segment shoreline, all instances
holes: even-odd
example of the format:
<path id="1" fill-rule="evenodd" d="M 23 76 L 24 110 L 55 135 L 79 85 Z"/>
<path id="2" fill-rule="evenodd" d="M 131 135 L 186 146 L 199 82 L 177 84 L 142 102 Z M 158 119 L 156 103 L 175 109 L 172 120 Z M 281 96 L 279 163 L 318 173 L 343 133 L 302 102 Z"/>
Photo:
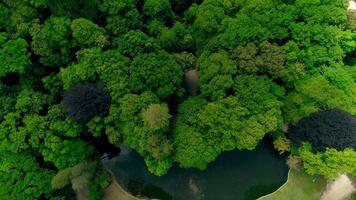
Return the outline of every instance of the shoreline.
<path id="1" fill-rule="evenodd" d="M 114 175 L 109 169 L 105 168 L 103 169 L 108 172 L 110 175 L 112 179 L 112 180 L 109 186 L 103 190 L 103 200 L 151 200 L 147 198 L 137 197 L 131 194 L 122 188 L 120 184 L 117 181 Z"/>

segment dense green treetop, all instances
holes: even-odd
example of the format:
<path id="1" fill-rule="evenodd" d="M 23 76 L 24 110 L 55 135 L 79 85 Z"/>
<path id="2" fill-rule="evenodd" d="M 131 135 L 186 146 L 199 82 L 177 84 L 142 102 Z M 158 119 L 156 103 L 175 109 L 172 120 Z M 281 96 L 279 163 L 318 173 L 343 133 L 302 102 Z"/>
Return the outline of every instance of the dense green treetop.
<path id="1" fill-rule="evenodd" d="M 24 74 L 25 72 L 26 67 L 30 64 L 31 61 L 28 57 L 27 49 L 28 45 L 26 41 L 25 40 L 21 38 L 12 40 L 11 39 L 6 42 L 6 36 L 2 35 L 0 39 L 0 43 L 1 47 L 0 52 L 0 57 L 2 58 L 0 61 L 0 77 L 1 77 L 9 73 L 13 73 Z"/>
<path id="2" fill-rule="evenodd" d="M 0 189 L 0 199 L 70 199 L 74 194 L 73 190 L 85 187 L 89 188 L 89 199 L 101 199 L 101 190 L 109 181 L 109 176 L 102 171 L 98 141 L 109 141 L 113 146 L 123 142 L 142 156 L 150 172 L 156 175 L 164 175 L 175 162 L 184 168 L 193 167 L 203 170 L 224 151 L 254 149 L 266 134 L 277 136 L 275 144 L 281 150 L 288 150 L 290 143 L 282 133 L 283 124 L 297 124 L 299 120 L 318 112 L 330 109 L 338 109 L 356 115 L 356 47 L 355 16 L 347 12 L 348 0 L 140 0 L 2 0 L 0 6 L 0 181 L 5 184 Z M 355 175 L 355 149 L 326 149 L 323 153 L 302 146 L 291 146 L 302 159 L 307 172 L 332 177 L 341 172 Z M 197 88 L 196 96 L 189 96 L 189 87 Z"/>

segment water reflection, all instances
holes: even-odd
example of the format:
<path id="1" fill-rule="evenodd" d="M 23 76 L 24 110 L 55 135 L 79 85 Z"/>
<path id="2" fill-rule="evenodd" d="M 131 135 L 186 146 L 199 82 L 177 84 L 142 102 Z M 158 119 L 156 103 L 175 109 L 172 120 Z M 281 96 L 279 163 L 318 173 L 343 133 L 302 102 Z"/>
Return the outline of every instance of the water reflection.
<path id="1" fill-rule="evenodd" d="M 287 178 L 288 168 L 285 163 L 285 157 L 277 156 L 266 143 L 262 143 L 253 151 L 235 151 L 223 153 L 216 161 L 210 164 L 206 170 L 202 171 L 194 169 L 183 169 L 176 165 L 166 175 L 159 177 L 151 175 L 147 170 L 143 160 L 138 154 L 133 151 L 126 151 L 126 154 L 114 158 L 110 160 L 104 160 L 103 162 L 115 175 L 119 184 L 125 189 L 136 195 L 165 200 L 251 200 L 272 192 L 285 182 Z"/>

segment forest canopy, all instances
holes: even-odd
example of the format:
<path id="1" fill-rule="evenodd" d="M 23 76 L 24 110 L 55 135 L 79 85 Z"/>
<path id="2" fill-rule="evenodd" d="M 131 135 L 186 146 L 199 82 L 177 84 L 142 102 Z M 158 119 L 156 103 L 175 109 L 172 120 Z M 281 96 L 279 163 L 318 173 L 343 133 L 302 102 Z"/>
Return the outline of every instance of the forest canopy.
<path id="1" fill-rule="evenodd" d="M 109 184 L 110 178 L 100 164 L 101 151 L 97 141 L 104 141 L 112 145 L 125 144 L 142 156 L 150 172 L 156 175 L 165 175 L 175 162 L 182 167 L 204 169 L 223 152 L 234 150 L 253 150 L 267 134 L 279 135 L 279 141 L 289 143 L 282 132 L 284 124 L 296 125 L 291 130 L 291 138 L 300 157 L 304 160 L 307 173 L 332 177 L 341 172 L 354 174 L 356 168 L 354 142 L 356 126 L 352 123 L 331 132 L 321 130 L 356 115 L 356 17 L 347 13 L 348 0 L 107 0 L 1 0 L 0 5 L 0 180 L 0 197 L 7 199 L 71 199 L 78 188 L 89 188 L 89 200 L 101 199 L 101 189 Z M 192 73 L 196 75 L 190 86 L 185 84 L 188 75 Z M 298 125 L 309 129 L 297 136 Z M 338 169 L 333 166 L 334 159 L 340 164 Z M 343 135 L 342 140 L 334 142 L 339 135 Z M 198 90 L 190 93 L 190 87 Z"/>

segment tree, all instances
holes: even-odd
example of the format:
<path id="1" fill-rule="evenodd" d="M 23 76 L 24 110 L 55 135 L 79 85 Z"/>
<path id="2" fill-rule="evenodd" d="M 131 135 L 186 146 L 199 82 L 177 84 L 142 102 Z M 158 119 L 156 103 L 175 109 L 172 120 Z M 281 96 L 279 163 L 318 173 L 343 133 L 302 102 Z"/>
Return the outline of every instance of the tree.
<path id="1" fill-rule="evenodd" d="M 168 108 L 164 108 L 164 106 L 158 104 L 160 101 L 158 97 L 152 92 L 145 92 L 140 95 L 132 94 L 127 94 L 120 99 L 120 104 L 119 108 L 110 110 L 110 114 L 107 121 L 114 122 L 114 127 L 116 127 L 121 134 L 122 142 L 138 152 L 139 154 L 143 156 L 149 171 L 154 174 L 159 176 L 165 174 L 172 165 L 172 147 L 170 142 L 167 137 L 168 121 L 167 117 L 168 112 Z M 142 117 L 143 113 L 149 114 L 153 114 L 146 111 L 152 109 L 151 105 L 159 105 L 160 109 L 163 109 L 165 113 L 158 113 L 162 115 L 164 120 L 161 123 L 159 129 L 151 126 L 144 121 Z M 117 121 L 121 121 L 118 124 Z"/>
<path id="2" fill-rule="evenodd" d="M 160 19 L 168 19 L 170 18 L 172 14 L 171 5 L 169 1 L 170 0 L 146 0 L 144 3 L 143 7 L 143 11 L 145 15 L 149 17 L 151 19 L 155 18 Z"/>
<path id="3" fill-rule="evenodd" d="M 289 131 L 288 136 L 292 141 L 294 145 L 299 146 L 304 142 L 309 142 L 313 145 L 313 149 L 317 151 L 323 151 L 327 148 L 334 148 L 338 150 L 342 150 L 346 148 L 356 148 L 356 130 L 352 127 L 356 127 L 356 117 L 352 116 L 351 114 L 341 110 L 334 109 L 332 110 L 328 110 L 315 113 L 308 117 L 301 120 L 295 125 L 291 127 Z"/>
<path id="4" fill-rule="evenodd" d="M 10 199 L 14 198 L 19 199 L 39 199 L 41 196 L 49 198 L 52 196 L 53 191 L 50 184 L 51 180 L 54 175 L 54 172 L 50 170 L 41 168 L 36 161 L 36 158 L 28 151 L 20 153 L 13 153 L 1 151 L 0 161 L 0 178 L 2 185 L 0 189 L 0 193 L 2 198 L 6 199 Z"/>
<path id="5" fill-rule="evenodd" d="M 244 14 L 238 14 L 237 18 L 225 18 L 222 22 L 222 33 L 218 37 L 220 42 L 223 47 L 228 48 L 234 47 L 240 45 L 245 45 L 249 43 L 254 41 L 261 42 L 269 38 L 271 34 L 268 29 L 262 26 L 259 22 Z"/>
<path id="6" fill-rule="evenodd" d="M 197 59 L 194 54 L 186 52 L 179 52 L 181 53 L 174 54 L 176 60 L 179 65 L 181 65 L 184 71 L 185 72 L 196 69 L 197 61 Z"/>
<path id="7" fill-rule="evenodd" d="M 194 11 L 197 12 L 193 14 L 195 14 L 194 28 L 195 28 L 203 33 L 207 34 L 211 34 L 216 32 L 217 31 L 220 24 L 224 17 L 225 12 L 221 5 L 217 6 L 217 5 L 210 4 L 207 2 L 203 2 L 205 3 L 201 5 Z"/>
<path id="8" fill-rule="evenodd" d="M 277 137 L 273 142 L 274 148 L 281 154 L 283 154 L 285 152 L 290 152 L 291 148 L 291 144 L 290 140 L 289 140 L 284 136 L 281 136 Z"/>
<path id="9" fill-rule="evenodd" d="M 158 41 L 161 47 L 168 51 L 173 52 L 181 51 L 186 50 L 190 50 L 194 48 L 194 42 L 193 37 L 189 28 L 185 25 L 181 23 L 175 23 L 172 28 L 162 27 L 159 31 Z"/>
<path id="10" fill-rule="evenodd" d="M 8 29 L 10 26 L 10 10 L 4 5 L 6 4 L 0 3 L 0 30 L 4 29 Z"/>
<path id="11" fill-rule="evenodd" d="M 141 15 L 136 8 L 136 1 L 132 0 L 105 0 L 101 5 L 100 3 L 99 9 L 107 15 L 106 21 L 106 25 L 105 29 L 114 36 L 127 33 L 130 30 L 142 27 Z"/>
<path id="12" fill-rule="evenodd" d="M 40 59 L 41 63 L 47 66 L 60 65 L 67 64 L 70 60 L 70 49 L 72 45 L 72 41 L 70 41 L 71 31 L 70 27 L 71 23 L 70 19 L 66 17 L 55 17 L 53 16 L 46 20 L 44 24 L 36 26 L 31 33 L 32 37 L 32 47 L 33 53 L 41 57 Z"/>
<path id="13" fill-rule="evenodd" d="M 1 77 L 9 73 L 17 73 L 21 74 L 25 73 L 26 66 L 30 64 L 30 61 L 28 57 L 27 49 L 28 45 L 26 41 L 23 39 L 16 39 L 14 40 L 10 40 L 6 42 L 3 44 L 0 43 L 1 47 L 0 52 L 0 67 L 1 65 L 0 73 L 0 77 Z"/>
<path id="14" fill-rule="evenodd" d="M 111 15 L 116 15 L 126 11 L 134 9 L 135 7 L 136 2 L 133 0 L 104 0 L 102 4 L 100 6 L 100 10 L 107 13 Z"/>
<path id="15" fill-rule="evenodd" d="M 74 42 L 81 46 L 86 46 L 101 47 L 101 48 L 107 45 L 108 44 L 107 37 L 105 34 L 105 29 L 102 28 L 95 24 L 89 20 L 83 18 L 79 18 L 72 21 L 71 27 L 74 40 Z"/>
<path id="16" fill-rule="evenodd" d="M 68 140 L 57 137 L 53 135 L 45 138 L 45 146 L 40 149 L 40 153 L 41 153 L 45 161 L 48 161 L 52 163 L 59 169 L 64 169 L 68 167 L 71 167 L 79 163 L 90 159 L 93 155 L 93 147 L 90 146 L 85 142 L 79 139 Z"/>
<path id="17" fill-rule="evenodd" d="M 224 51 L 214 53 L 210 55 L 204 54 L 198 59 L 198 68 L 200 75 L 199 80 L 201 88 L 202 95 L 209 98 L 213 100 L 220 99 L 226 97 L 228 90 L 232 88 L 233 84 L 233 79 L 237 72 L 236 65 L 234 61 L 230 59 L 228 53 Z"/>
<path id="18" fill-rule="evenodd" d="M 23 113 L 37 113 L 48 103 L 48 99 L 47 96 L 39 92 L 34 91 L 25 89 L 20 92 L 17 98 L 17 101 L 15 107 L 17 110 Z"/>
<path id="19" fill-rule="evenodd" d="M 98 48 L 93 48 L 89 49 L 84 49 L 77 53 L 77 57 L 78 63 L 70 65 L 66 68 L 62 68 L 59 74 L 63 82 L 64 89 L 68 89 L 75 86 L 79 84 L 84 84 L 90 82 L 95 82 L 95 80 L 100 79 L 105 85 L 108 91 L 111 95 L 113 101 L 117 101 L 120 98 L 125 94 L 130 92 L 130 88 L 128 86 L 129 78 L 130 80 L 129 73 L 130 60 L 122 55 L 121 55 L 120 51 L 116 49 L 110 50 L 105 52 Z"/>
<path id="20" fill-rule="evenodd" d="M 208 163 L 213 161 L 221 152 L 236 149 L 245 149 L 250 150 L 254 149 L 265 134 L 276 130 L 282 125 L 281 104 L 279 100 L 284 94 L 284 90 L 265 77 L 243 76 L 237 76 L 233 85 L 233 91 L 237 91 L 230 96 L 209 103 L 201 96 L 190 98 L 183 103 L 178 109 L 179 115 L 174 135 L 174 143 L 176 146 L 176 154 L 175 158 L 183 167 L 196 167 L 204 170 Z"/>
<path id="21" fill-rule="evenodd" d="M 297 54 L 297 59 L 298 61 L 302 60 L 309 69 L 312 68 L 325 65 L 334 65 L 339 63 L 342 61 L 344 53 L 341 46 L 341 39 L 342 34 L 341 30 L 333 26 L 324 25 L 318 24 L 306 23 L 297 23 L 290 26 L 292 39 L 291 44 L 287 43 L 286 45 L 291 45 L 294 41 L 298 49 L 297 52 L 291 51 L 287 51 L 287 55 L 287 59 L 290 55 L 289 54 Z"/>
<path id="22" fill-rule="evenodd" d="M 149 127 L 153 129 L 156 129 L 167 128 L 169 124 L 169 118 L 172 116 L 169 114 L 169 110 L 167 105 L 161 104 L 151 104 L 147 109 L 142 112 L 142 118 L 145 123 Z"/>
<path id="23" fill-rule="evenodd" d="M 318 3 L 299 1 L 296 2 L 296 7 L 299 9 L 303 16 L 306 22 L 311 23 L 317 23 L 322 24 L 324 23 L 332 25 L 343 24 L 346 22 L 346 15 L 345 11 L 347 7 L 346 1 L 338 0 L 337 1 L 331 2 L 326 1 L 322 1 Z"/>
<path id="24" fill-rule="evenodd" d="M 73 88 L 72 88 L 65 93 L 63 99 L 64 106 L 65 112 L 69 115 L 67 116 L 73 117 L 76 121 L 81 122 L 86 122 L 93 117 L 97 115 L 103 117 L 107 115 L 109 108 L 110 100 L 110 96 L 103 90 L 96 86 L 92 85 L 79 85 Z"/>
<path id="25" fill-rule="evenodd" d="M 238 69 L 240 73 L 245 74 L 259 74 L 257 73 L 263 74 L 270 75 L 275 78 L 281 76 L 284 68 L 285 58 L 285 53 L 283 48 L 275 44 L 271 44 L 268 42 L 262 42 L 257 48 L 255 44 L 248 44 L 245 46 L 240 46 L 234 49 L 233 53 L 237 60 Z"/>
<path id="26" fill-rule="evenodd" d="M 175 160 L 179 163 L 181 167 L 188 168 L 195 167 L 204 170 L 207 166 L 211 162 L 215 159 L 219 152 L 218 150 L 215 150 L 214 146 L 209 146 L 212 144 L 208 144 L 204 138 L 203 134 L 195 131 L 193 128 L 188 126 L 184 124 L 177 124 L 175 131 L 175 137 L 174 137 L 176 153 L 175 156 Z"/>
<path id="27" fill-rule="evenodd" d="M 144 53 L 149 53 L 153 52 L 158 49 L 158 46 L 155 40 L 147 35 L 141 31 L 129 31 L 129 32 L 122 36 L 118 38 L 117 37 L 116 44 L 117 46 L 119 51 L 125 56 L 127 56 L 133 58 L 139 54 Z"/>
<path id="28" fill-rule="evenodd" d="M 8 22 L 6 29 L 8 32 L 13 34 L 18 37 L 28 38 L 31 32 L 31 30 L 39 21 L 39 13 L 36 9 L 29 5 L 24 1 L 6 1 L 5 3 L 6 5 L 9 9 L 11 13 L 8 17 L 9 17 L 7 22 Z"/>
<path id="29" fill-rule="evenodd" d="M 181 84 L 183 80 L 183 71 L 181 66 L 177 63 L 173 57 L 166 52 L 160 51 L 156 53 L 145 54 L 141 54 L 135 57 L 132 62 L 130 68 L 130 79 L 129 86 L 130 90 L 136 93 L 141 92 L 147 90 L 154 92 L 157 96 L 161 98 L 165 98 L 169 96 L 174 93 L 178 94 L 179 96 L 183 94 L 183 89 L 181 88 Z"/>
<path id="30" fill-rule="evenodd" d="M 299 153 L 304 163 L 304 167 L 307 173 L 313 175 L 322 175 L 329 180 L 336 178 L 339 174 L 346 173 L 352 175 L 350 176 L 355 176 L 356 158 L 356 154 L 354 150 L 347 148 L 341 151 L 337 151 L 336 149 L 328 149 L 322 153 L 313 153 L 311 150 L 311 145 L 305 144 L 299 149 Z"/>
<path id="31" fill-rule="evenodd" d="M 354 105 L 356 101 L 355 97 L 356 86 L 350 75 L 344 71 L 344 68 L 339 68 L 336 67 L 325 70 L 324 75 L 316 75 L 312 77 L 308 76 L 304 76 L 304 78 L 296 82 L 295 89 L 293 92 L 289 93 L 284 102 L 284 106 L 283 108 L 285 120 L 292 123 L 295 123 L 301 119 L 321 110 L 338 108 L 354 114 L 356 113 Z"/>
<path id="32" fill-rule="evenodd" d="M 26 0 L 36 7 L 40 8 L 44 8 L 48 7 L 51 13 L 56 16 L 66 16 L 71 18 L 75 18 L 84 17 L 90 19 L 95 18 L 96 14 L 97 16 L 97 11 L 96 7 L 97 7 L 100 1 L 98 0 L 68 0 L 64 1 L 58 0 Z"/>
<path id="33" fill-rule="evenodd" d="M 246 15 L 260 24 L 263 24 L 266 29 L 263 30 L 267 31 L 265 33 L 269 40 L 278 41 L 282 41 L 289 37 L 289 26 L 294 23 L 298 18 L 298 14 L 300 14 L 294 5 L 284 1 L 285 2 L 270 0 L 265 1 L 259 0 L 250 0 L 252 1 L 239 2 L 242 9 L 237 13 L 240 14 Z M 247 34 L 249 29 L 245 29 Z M 270 12 L 266 12 L 267 9 Z"/>
<path id="34" fill-rule="evenodd" d="M 278 111 L 272 110 L 266 110 L 265 116 L 259 115 L 247 107 L 244 107 L 239 99 L 235 97 L 229 97 L 212 103 L 210 103 L 203 109 L 199 116 L 201 126 L 208 132 L 206 133 L 218 141 L 215 145 L 223 151 L 232 150 L 236 148 L 241 149 L 246 149 L 250 150 L 254 149 L 266 133 L 277 129 L 280 124 L 279 120 Z"/>

